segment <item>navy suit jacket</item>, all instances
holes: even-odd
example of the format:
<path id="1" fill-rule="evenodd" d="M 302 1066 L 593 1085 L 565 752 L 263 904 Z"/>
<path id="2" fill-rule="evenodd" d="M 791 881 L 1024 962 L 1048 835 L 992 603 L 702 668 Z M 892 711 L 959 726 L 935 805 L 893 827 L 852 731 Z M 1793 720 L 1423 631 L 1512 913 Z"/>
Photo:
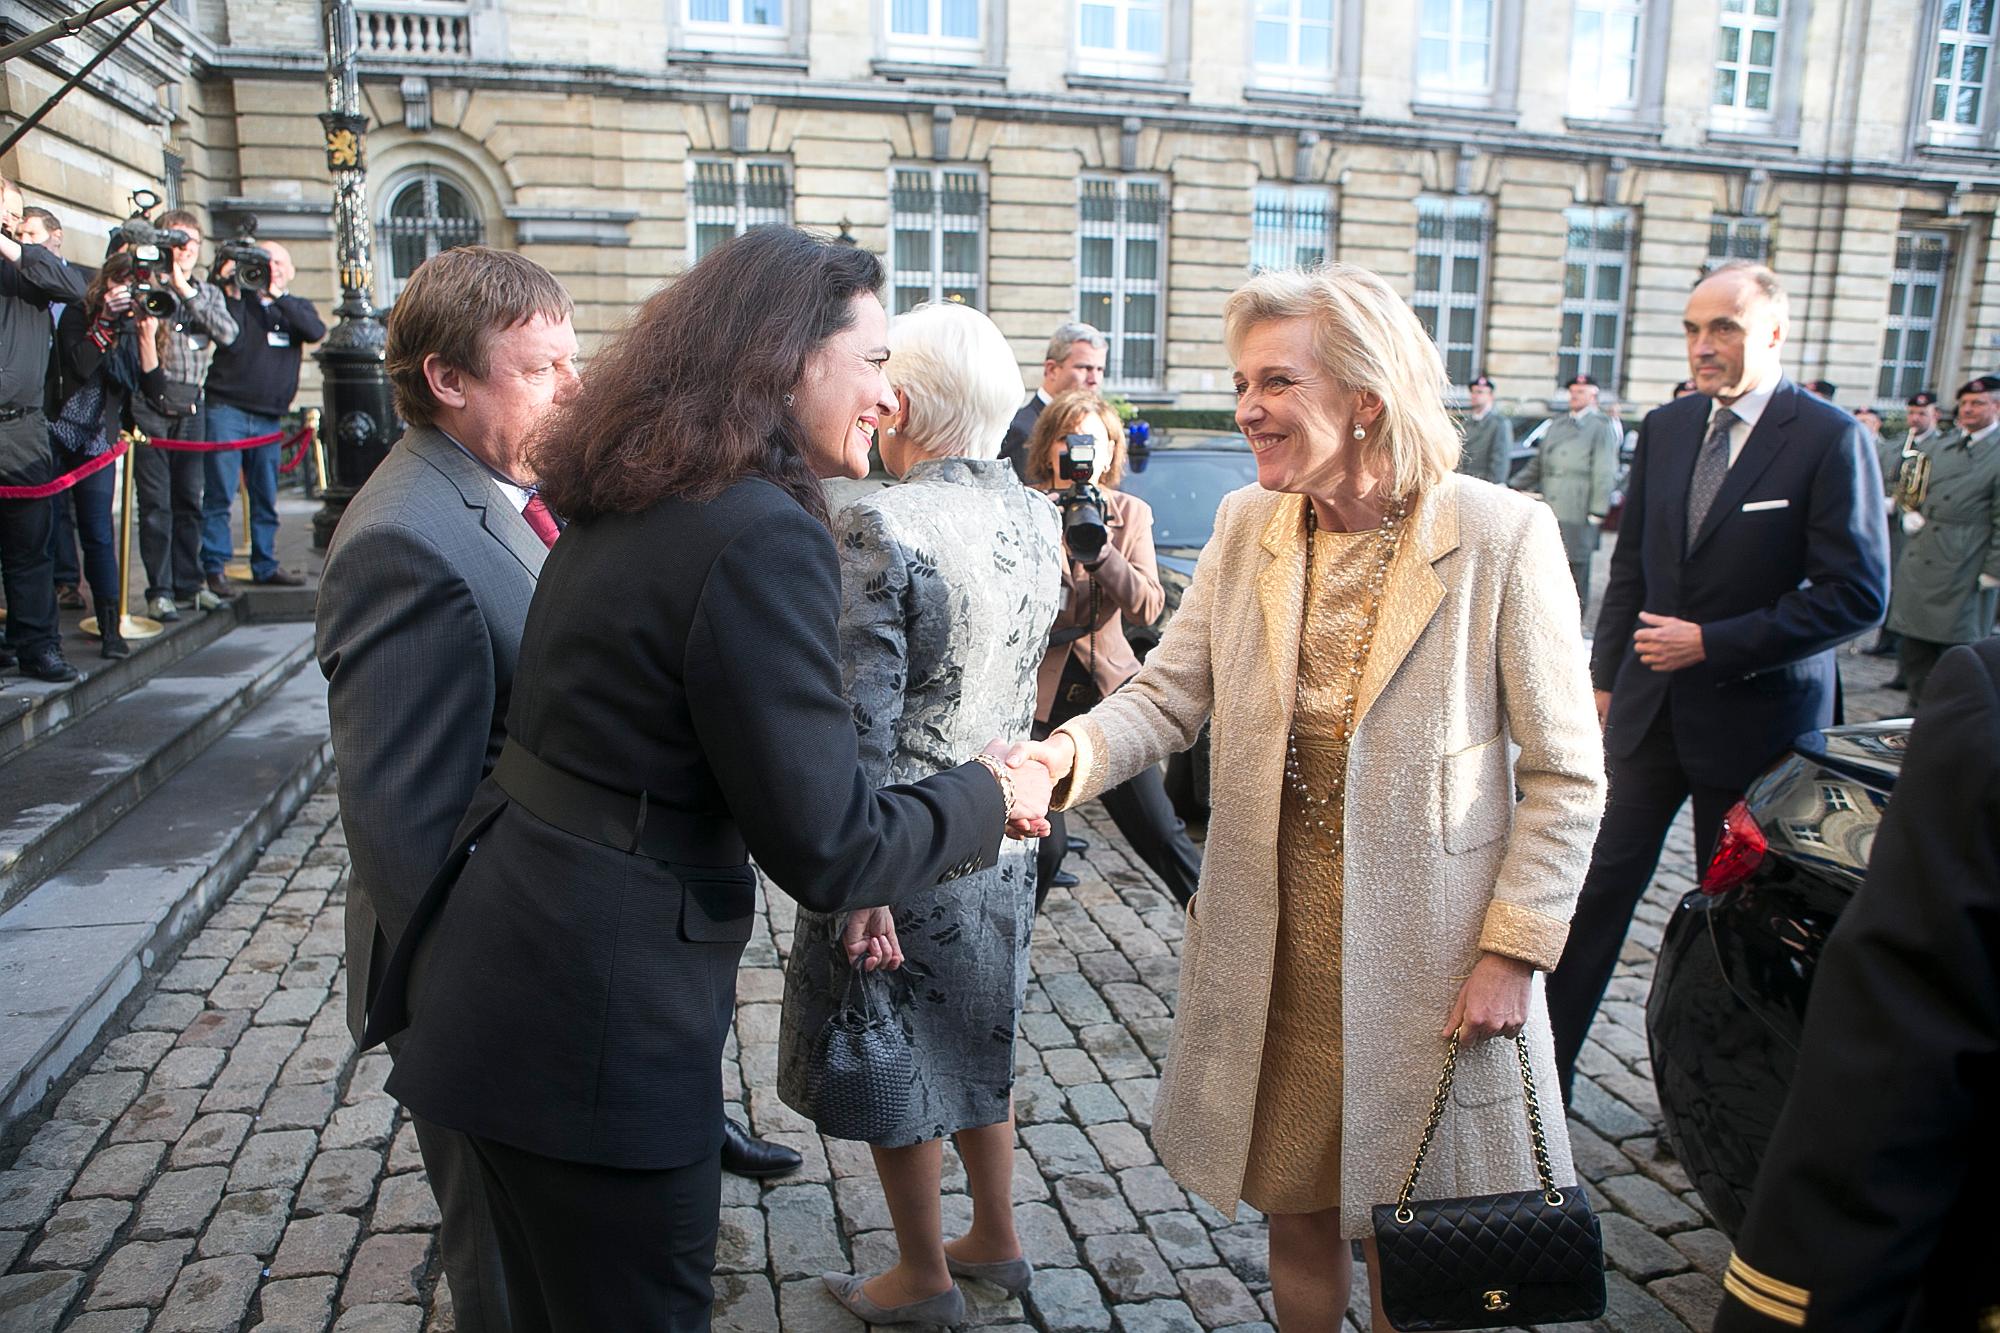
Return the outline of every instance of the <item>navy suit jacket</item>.
<path id="1" fill-rule="evenodd" d="M 1639 432 L 1620 531 L 1592 651 L 1593 684 L 1613 694 L 1605 745 L 1612 757 L 1630 757 L 1670 701 L 1673 738 L 1683 771 L 1696 784 L 1742 789 L 1798 735 L 1832 724 L 1837 688 L 1834 648 L 1883 621 L 1888 595 L 1886 524 L 1878 461 L 1862 427 L 1847 413 L 1807 394 L 1788 378 L 1780 381 L 1691 544 L 1685 534 L 1692 471 L 1707 428 L 1711 398 L 1692 394 L 1648 413 Z M 1701 624 L 1706 661 L 1673 673 L 1654 672 L 1639 661 L 1631 642 L 1642 610 Z"/>

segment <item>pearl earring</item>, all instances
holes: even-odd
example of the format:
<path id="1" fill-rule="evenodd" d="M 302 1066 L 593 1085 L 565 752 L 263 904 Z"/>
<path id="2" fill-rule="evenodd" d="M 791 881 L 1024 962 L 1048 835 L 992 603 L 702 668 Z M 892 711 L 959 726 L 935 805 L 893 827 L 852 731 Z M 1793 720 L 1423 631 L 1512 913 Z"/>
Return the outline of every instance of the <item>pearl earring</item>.
<path id="1" fill-rule="evenodd" d="M 784 395 L 783 400 L 785 406 L 789 408 L 795 405 L 795 395 L 789 392 Z"/>
<path id="2" fill-rule="evenodd" d="M 1362 441 L 1366 439 L 1366 429 L 1358 423 L 1353 427 L 1352 436 L 1357 441 Z"/>
<path id="3" fill-rule="evenodd" d="M 893 426 L 884 427 L 882 434 L 893 437 L 897 434 L 897 428 Z"/>

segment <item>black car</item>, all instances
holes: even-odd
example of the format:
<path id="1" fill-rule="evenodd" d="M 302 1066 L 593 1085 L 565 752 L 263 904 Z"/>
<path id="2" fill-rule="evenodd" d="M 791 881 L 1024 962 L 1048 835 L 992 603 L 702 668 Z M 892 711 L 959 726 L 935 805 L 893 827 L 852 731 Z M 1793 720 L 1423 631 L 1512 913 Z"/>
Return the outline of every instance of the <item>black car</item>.
<path id="1" fill-rule="evenodd" d="M 1719 1225 L 1732 1233 L 1745 1215 L 1756 1173 L 1783 1105 L 1796 1061 L 1807 999 L 1826 938 L 1864 878 L 1877 829 L 1901 767 L 1911 721 L 1901 719 L 1835 728 L 1803 737 L 1730 811 L 1697 890 L 1684 896 L 1667 924 L 1646 1010 L 1655 1082 L 1669 1137 L 1690 1179 Z"/>
<path id="2" fill-rule="evenodd" d="M 1127 626 L 1127 634 L 1141 660 L 1159 640 L 1161 630 L 1177 608 L 1191 579 L 1200 553 L 1213 533 L 1216 513 L 1224 496 L 1256 481 L 1256 462 L 1244 436 L 1176 431 L 1173 438 L 1130 453 L 1120 489 L 1145 500 L 1153 512 L 1153 535 L 1165 597 L 1165 610 L 1153 626 Z M 1167 760 L 1166 787 L 1182 820 L 1204 824 L 1208 813 L 1209 765 L 1208 733 L 1205 726 L 1193 748 Z"/>

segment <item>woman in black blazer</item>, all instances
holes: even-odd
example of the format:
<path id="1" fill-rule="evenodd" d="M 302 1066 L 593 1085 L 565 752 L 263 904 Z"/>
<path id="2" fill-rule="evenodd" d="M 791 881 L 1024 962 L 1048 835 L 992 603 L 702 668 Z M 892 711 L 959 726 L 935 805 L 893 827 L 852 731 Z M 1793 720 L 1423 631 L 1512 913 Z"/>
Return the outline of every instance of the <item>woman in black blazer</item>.
<path id="1" fill-rule="evenodd" d="M 460 827 L 460 850 L 440 875 L 385 977 L 369 1037 L 409 1024 L 389 1090 L 416 1113 L 473 1136 L 494 1209 L 517 1331 L 707 1328 L 719 1201 L 720 1059 L 733 1015 L 735 968 L 754 927 L 755 859 L 769 881 L 821 913 L 876 905 L 994 863 L 1005 820 L 1046 809 L 1039 768 L 1007 769 L 989 753 L 915 784 L 872 790 L 862 775 L 838 661 L 839 570 L 819 478 L 863 475 L 877 418 L 891 411 L 880 263 L 865 251 L 772 227 L 727 242 L 650 300 L 598 358 L 532 458 L 548 505 L 570 521 L 546 562 L 527 620 L 502 755 Z M 881 944 L 850 936 L 855 957 L 882 956 Z"/>

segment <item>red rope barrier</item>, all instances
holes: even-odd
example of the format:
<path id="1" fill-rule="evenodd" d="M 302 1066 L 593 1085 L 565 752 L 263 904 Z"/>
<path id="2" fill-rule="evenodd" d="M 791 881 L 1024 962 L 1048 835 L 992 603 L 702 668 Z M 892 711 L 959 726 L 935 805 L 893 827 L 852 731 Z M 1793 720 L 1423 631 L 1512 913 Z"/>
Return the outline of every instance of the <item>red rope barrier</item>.
<path id="1" fill-rule="evenodd" d="M 175 451 L 216 452 L 246 450 L 277 442 L 285 437 L 280 431 L 261 436 L 223 442 L 200 442 L 154 437 L 149 438 L 148 443 L 157 448 Z"/>
<path id="2" fill-rule="evenodd" d="M 305 458 L 314 438 L 314 433 L 311 427 L 303 427 L 290 438 L 298 441 L 298 446 L 289 461 L 282 464 L 279 469 L 279 473 L 290 473 L 297 469 Z"/>
<path id="3" fill-rule="evenodd" d="M 92 459 L 73 470 L 49 482 L 32 486 L 0 486 L 0 500 L 33 500 L 49 498 L 72 487 L 85 478 L 107 467 L 127 452 L 127 443 L 121 439 L 107 452 Z"/>

